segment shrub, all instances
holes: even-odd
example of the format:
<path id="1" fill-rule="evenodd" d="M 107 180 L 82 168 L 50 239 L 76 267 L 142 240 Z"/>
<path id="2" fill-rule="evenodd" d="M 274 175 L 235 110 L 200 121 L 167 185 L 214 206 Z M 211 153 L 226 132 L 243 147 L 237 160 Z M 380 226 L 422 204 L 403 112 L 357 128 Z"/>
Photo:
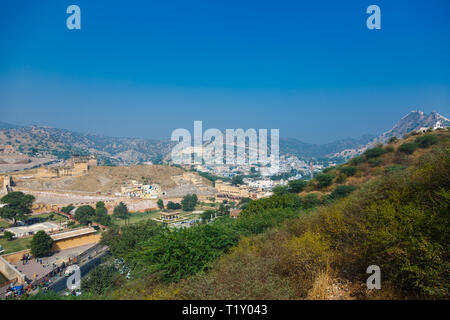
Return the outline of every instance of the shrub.
<path id="1" fill-rule="evenodd" d="M 343 166 L 337 169 L 339 170 L 339 171 L 347 176 L 352 176 L 356 173 L 357 169 L 357 167 L 355 166 Z"/>
<path id="2" fill-rule="evenodd" d="M 272 192 L 277 195 L 285 194 L 289 193 L 290 190 L 288 186 L 284 186 L 278 185 L 272 188 Z"/>
<path id="3" fill-rule="evenodd" d="M 337 186 L 330 195 L 333 199 L 335 199 L 342 198 L 347 196 L 356 189 L 356 187 L 349 185 L 340 185 L 342 186 Z"/>
<path id="4" fill-rule="evenodd" d="M 314 208 L 320 204 L 320 201 L 317 194 L 315 193 L 311 193 L 302 198 L 303 207 L 306 209 Z"/>
<path id="5" fill-rule="evenodd" d="M 307 185 L 307 181 L 303 180 L 292 180 L 294 181 L 289 181 L 289 188 L 291 192 L 298 193 L 302 191 Z"/>
<path id="6" fill-rule="evenodd" d="M 330 246 L 323 236 L 319 233 L 308 231 L 300 236 L 291 238 L 291 239 L 285 242 L 285 247 L 288 251 L 286 259 L 284 262 L 286 271 L 296 280 L 298 293 L 303 298 L 312 287 L 315 275 L 321 270 L 325 270 L 332 257 Z"/>
<path id="7" fill-rule="evenodd" d="M 389 145 L 385 147 L 386 152 L 394 152 L 395 150 L 393 146 Z"/>
<path id="8" fill-rule="evenodd" d="M 403 143 L 403 144 L 399 146 L 398 151 L 407 154 L 412 154 L 417 149 L 418 145 L 418 144 L 413 142 L 409 142 L 407 143 Z"/>
<path id="9" fill-rule="evenodd" d="M 415 140 L 415 144 L 416 142 L 420 148 L 426 148 L 436 143 L 437 143 L 438 139 L 436 135 L 424 135 L 419 137 L 418 136 Z"/>
<path id="10" fill-rule="evenodd" d="M 350 160 L 350 164 L 357 166 L 358 165 L 364 161 L 363 157 L 359 156 L 358 156 L 356 157 L 355 157 Z"/>
<path id="11" fill-rule="evenodd" d="M 401 165 L 396 164 L 394 164 L 396 165 L 392 165 L 386 168 L 385 169 L 385 173 L 390 173 L 403 171 L 408 167 L 404 166 Z"/>
<path id="12" fill-rule="evenodd" d="M 3 235 L 4 238 L 10 240 L 14 237 L 14 234 L 13 233 L 9 231 L 5 231 Z"/>
<path id="13" fill-rule="evenodd" d="M 343 174 L 340 174 L 336 179 L 336 183 L 344 183 L 347 179 L 347 175 Z"/>
<path id="14" fill-rule="evenodd" d="M 380 165 L 382 164 L 382 160 L 374 158 L 372 158 L 368 160 L 368 162 L 371 167 L 375 167 Z"/>
<path id="15" fill-rule="evenodd" d="M 82 287 L 83 292 L 87 292 L 95 294 L 100 295 L 104 293 L 109 289 L 113 287 L 114 283 L 114 278 L 119 275 L 117 271 L 113 266 L 103 265 L 99 265 L 89 273 L 87 277 L 82 282 Z"/>
<path id="16" fill-rule="evenodd" d="M 386 151 L 383 147 L 379 146 L 375 147 L 366 151 L 365 151 L 364 155 L 369 159 L 372 158 L 376 158 L 380 156 L 385 153 L 386 153 Z"/>
<path id="17" fill-rule="evenodd" d="M 333 175 L 321 173 L 316 176 L 315 179 L 318 183 L 318 187 L 321 188 L 327 187 L 327 186 L 331 185 L 332 181 L 334 177 Z"/>
<path id="18" fill-rule="evenodd" d="M 388 140 L 388 142 L 389 144 L 394 143 L 398 141 L 398 138 L 394 136 L 392 137 Z"/>

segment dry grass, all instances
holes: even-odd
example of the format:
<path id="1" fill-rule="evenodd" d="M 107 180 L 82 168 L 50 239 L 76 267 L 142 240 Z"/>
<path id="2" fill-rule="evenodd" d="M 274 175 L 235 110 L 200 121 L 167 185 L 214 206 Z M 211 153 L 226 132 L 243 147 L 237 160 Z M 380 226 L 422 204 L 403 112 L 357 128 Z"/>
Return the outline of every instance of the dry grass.
<path id="1" fill-rule="evenodd" d="M 94 167 L 90 169 L 89 173 L 83 176 L 75 177 L 69 177 L 50 179 L 14 179 L 18 186 L 36 190 L 59 190 L 74 191 L 97 192 L 120 192 L 120 187 L 131 180 L 136 180 L 140 182 L 155 183 L 160 185 L 163 189 L 167 189 L 175 187 L 176 183 L 171 177 L 175 175 L 183 174 L 183 170 L 177 167 L 158 165 L 134 165 L 132 166 L 104 166 Z M 207 185 L 212 184 L 207 180 L 202 178 L 203 183 Z M 26 173 L 32 175 L 34 171 L 30 171 Z M 25 173 L 21 172 L 22 176 Z"/>

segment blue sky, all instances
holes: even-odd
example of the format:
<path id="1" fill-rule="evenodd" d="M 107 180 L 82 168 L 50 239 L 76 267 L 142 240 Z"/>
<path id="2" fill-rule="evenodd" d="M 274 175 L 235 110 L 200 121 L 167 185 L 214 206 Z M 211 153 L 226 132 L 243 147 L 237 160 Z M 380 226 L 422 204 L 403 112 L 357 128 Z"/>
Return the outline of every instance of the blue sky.
<path id="1" fill-rule="evenodd" d="M 154 138 L 169 138 L 172 130 L 182 127 L 193 131 L 193 120 L 203 120 L 203 128 L 279 128 L 281 137 L 293 137 L 307 142 L 324 143 L 338 139 L 385 131 L 410 110 L 437 111 L 448 117 L 450 112 L 450 0 L 295 1 L 273 0 L 136 1 L 73 0 L 69 1 L 21 1 L 5 0 L 0 3 L 0 121 L 25 125 L 38 124 L 103 135 Z M 67 30 L 66 25 L 66 7 L 76 3 L 81 9 L 81 30 Z M 367 30 L 366 25 L 366 7 L 376 3 L 381 9 L 381 30 Z"/>

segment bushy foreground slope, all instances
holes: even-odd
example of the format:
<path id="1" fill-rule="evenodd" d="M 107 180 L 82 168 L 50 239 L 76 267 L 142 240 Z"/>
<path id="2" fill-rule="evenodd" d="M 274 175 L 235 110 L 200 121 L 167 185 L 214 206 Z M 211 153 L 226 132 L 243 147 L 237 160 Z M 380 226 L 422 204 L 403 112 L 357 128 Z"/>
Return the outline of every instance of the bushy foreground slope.
<path id="1" fill-rule="evenodd" d="M 174 231 L 152 223 L 113 228 L 104 235 L 103 241 L 110 246 L 114 258 L 123 261 L 119 266 L 106 263 L 104 271 L 84 281 L 86 297 L 121 299 L 384 299 L 426 298 L 430 299 L 449 298 L 450 272 L 449 250 L 450 156 L 449 131 L 442 130 L 412 137 L 370 150 L 360 158 L 325 173 L 333 176 L 328 182 L 319 177 L 308 183 L 298 195 L 294 184 L 269 198 L 250 202 L 236 221 L 224 216 L 212 224 Z M 367 267 L 374 264 L 382 269 L 382 290 L 366 290 Z M 406 143 L 415 143 L 412 153 L 406 152 L 400 147 Z M 429 143 L 416 138 L 431 135 L 436 138 L 425 138 Z M 125 275 L 129 269 L 131 280 L 125 280 Z M 344 170 L 347 179 L 338 180 Z M 335 191 L 351 185 L 351 189 Z"/>

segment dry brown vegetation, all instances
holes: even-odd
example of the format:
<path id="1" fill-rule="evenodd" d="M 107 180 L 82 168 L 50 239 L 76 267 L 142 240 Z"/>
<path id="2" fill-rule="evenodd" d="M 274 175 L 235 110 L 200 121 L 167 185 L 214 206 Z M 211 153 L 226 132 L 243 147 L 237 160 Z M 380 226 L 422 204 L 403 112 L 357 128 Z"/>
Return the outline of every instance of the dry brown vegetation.
<path id="1" fill-rule="evenodd" d="M 94 167 L 90 169 L 87 175 L 76 177 L 69 177 L 50 179 L 16 179 L 18 186 L 38 190 L 61 190 L 74 191 L 97 192 L 120 192 L 120 186 L 132 180 L 136 180 L 142 182 L 159 184 L 164 189 L 174 188 L 176 184 L 171 177 L 175 175 L 179 175 L 183 173 L 182 169 L 174 166 L 152 165 L 135 165 L 131 166 L 104 166 Z M 212 184 L 207 180 L 202 178 L 205 185 Z M 31 170 L 23 174 L 33 174 L 34 170 Z"/>
<path id="2" fill-rule="evenodd" d="M 432 134 L 440 135 L 437 143 L 430 148 L 418 149 L 411 155 L 400 154 L 397 149 L 404 141 L 394 144 L 394 149 L 378 156 L 376 166 L 363 162 L 349 165 L 357 166 L 357 174 L 353 181 L 363 181 L 370 180 L 349 196 L 313 210 L 300 212 L 298 217 L 286 218 L 281 226 L 269 229 L 261 233 L 242 237 L 236 247 L 216 261 L 205 271 L 183 279 L 176 283 L 160 283 L 155 274 L 115 290 L 111 297 L 122 299 L 136 298 L 153 299 L 415 299 L 419 298 L 434 299 L 447 298 L 449 293 L 449 271 L 448 240 L 449 228 L 448 212 L 450 179 L 449 172 L 449 131 L 437 131 Z M 380 266 L 382 273 L 382 290 L 368 290 L 365 282 L 367 278 L 366 267 L 373 264 Z M 237 223 L 254 215 L 254 219 L 248 220 L 251 225 L 266 221 L 264 205 L 254 206 L 269 199 L 253 202 L 254 212 L 244 210 Z M 385 170 L 391 166 L 400 164 L 408 167 L 389 171 Z M 283 195 L 273 196 L 273 202 L 277 204 Z M 337 183 L 333 182 L 329 189 L 333 189 Z M 278 211 L 268 211 L 272 215 Z M 413 135 L 407 141 L 415 139 Z"/>

